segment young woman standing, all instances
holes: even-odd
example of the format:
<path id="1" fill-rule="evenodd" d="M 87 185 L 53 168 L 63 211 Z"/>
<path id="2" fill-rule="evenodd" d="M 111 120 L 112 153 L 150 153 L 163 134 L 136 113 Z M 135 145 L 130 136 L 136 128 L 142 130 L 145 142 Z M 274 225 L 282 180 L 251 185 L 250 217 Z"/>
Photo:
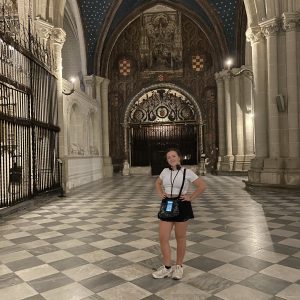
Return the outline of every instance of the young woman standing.
<path id="1" fill-rule="evenodd" d="M 185 254 L 186 246 L 186 236 L 188 224 L 188 220 L 194 218 L 191 202 L 205 190 L 205 182 L 200 178 L 190 169 L 186 169 L 186 175 L 181 195 L 180 210 L 179 216 L 169 221 L 166 219 L 160 219 L 159 228 L 159 237 L 161 250 L 163 258 L 163 265 L 156 271 L 152 274 L 154 278 L 160 278 L 171 277 L 178 280 L 183 277 L 183 268 L 182 266 Z M 162 200 L 167 197 L 174 197 L 178 196 L 183 180 L 183 172 L 184 168 L 181 165 L 182 156 L 179 150 L 173 148 L 166 151 L 166 158 L 170 168 L 165 168 L 158 177 L 155 184 L 156 190 Z M 175 228 L 175 234 L 177 245 L 176 264 L 172 269 L 171 264 L 171 249 L 169 244 L 172 228 Z M 197 187 L 192 193 L 188 193 L 189 183 L 191 182 Z"/>

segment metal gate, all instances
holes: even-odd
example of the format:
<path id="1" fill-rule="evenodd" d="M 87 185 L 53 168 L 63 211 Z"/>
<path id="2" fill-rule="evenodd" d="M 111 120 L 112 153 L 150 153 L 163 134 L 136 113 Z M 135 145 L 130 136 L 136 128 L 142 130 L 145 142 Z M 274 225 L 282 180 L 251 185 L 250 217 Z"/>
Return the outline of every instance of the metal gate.
<path id="1" fill-rule="evenodd" d="M 165 154 L 167 149 L 174 147 L 180 149 L 183 156 L 183 163 L 187 165 L 193 165 L 198 163 L 197 152 L 198 154 L 198 125 L 194 124 L 154 124 L 150 126 L 133 126 L 131 129 L 131 133 L 130 137 L 131 141 L 131 166 L 147 166 L 151 165 L 151 169 L 152 175 L 159 174 L 164 166 L 166 166 L 166 161 Z"/>
<path id="2" fill-rule="evenodd" d="M 60 187 L 58 156 L 58 135 L 59 131 L 57 113 L 57 81 L 51 72 L 52 62 L 52 57 L 47 47 L 40 42 L 30 31 L 30 21 L 27 26 L 20 24 L 17 17 L 8 15 L 3 9 L 0 18 L 0 177 L 1 181 L 0 190 L 0 207 L 11 206 L 32 197 L 38 193 Z"/>

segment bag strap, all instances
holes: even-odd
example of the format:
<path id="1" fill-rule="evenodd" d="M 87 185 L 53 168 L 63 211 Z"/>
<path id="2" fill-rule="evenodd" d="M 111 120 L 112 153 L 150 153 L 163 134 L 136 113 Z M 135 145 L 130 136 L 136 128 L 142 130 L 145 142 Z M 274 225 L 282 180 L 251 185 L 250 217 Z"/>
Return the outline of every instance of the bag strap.
<path id="1" fill-rule="evenodd" d="M 183 175 L 183 179 L 179 194 L 178 195 L 178 199 L 180 196 L 184 185 L 186 173 L 186 168 L 184 168 Z"/>

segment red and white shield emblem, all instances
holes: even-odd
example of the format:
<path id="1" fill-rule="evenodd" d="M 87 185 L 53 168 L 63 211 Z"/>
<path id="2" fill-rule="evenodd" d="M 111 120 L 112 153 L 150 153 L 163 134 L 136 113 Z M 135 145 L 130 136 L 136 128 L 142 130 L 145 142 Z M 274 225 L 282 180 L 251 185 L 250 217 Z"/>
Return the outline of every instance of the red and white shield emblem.
<path id="1" fill-rule="evenodd" d="M 205 59 L 204 55 L 195 55 L 197 56 L 192 56 L 192 69 L 197 72 L 202 71 L 204 69 L 204 65 Z"/>
<path id="2" fill-rule="evenodd" d="M 124 58 L 120 60 L 119 61 L 119 71 L 121 75 L 125 76 L 129 75 L 129 74 L 131 70 L 131 61 L 125 58 Z"/>

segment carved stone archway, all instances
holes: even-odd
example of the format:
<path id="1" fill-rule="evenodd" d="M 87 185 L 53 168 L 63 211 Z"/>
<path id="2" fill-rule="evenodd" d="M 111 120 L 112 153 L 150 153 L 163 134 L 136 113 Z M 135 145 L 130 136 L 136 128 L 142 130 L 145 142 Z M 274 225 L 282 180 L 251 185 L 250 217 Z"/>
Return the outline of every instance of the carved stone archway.
<path id="1" fill-rule="evenodd" d="M 129 175 L 132 165 L 139 165 L 136 159 L 132 152 L 135 148 L 131 143 L 135 132 L 142 130 L 145 140 L 151 140 L 148 145 L 143 145 L 146 150 L 148 146 L 150 152 L 154 145 L 156 150 L 158 146 L 155 136 L 157 136 L 157 131 L 160 131 L 160 135 L 165 134 L 164 138 L 169 136 L 171 131 L 173 135 L 171 141 L 164 140 L 166 146 L 177 146 L 173 138 L 177 135 L 185 136 L 185 143 L 181 144 L 181 148 L 193 149 L 193 154 L 187 155 L 186 159 L 187 163 L 192 162 L 196 165 L 200 160 L 200 156 L 203 151 L 203 136 L 202 129 L 203 121 L 201 111 L 195 99 L 187 92 L 173 84 L 156 84 L 142 90 L 135 96 L 131 100 L 126 110 L 124 118 L 124 140 L 125 158 L 123 170 L 123 175 Z M 145 160 L 142 164 L 147 162 L 147 155 L 144 151 L 143 154 Z M 191 139 L 191 133 L 194 138 Z M 187 143 L 192 143 L 193 145 Z"/>

